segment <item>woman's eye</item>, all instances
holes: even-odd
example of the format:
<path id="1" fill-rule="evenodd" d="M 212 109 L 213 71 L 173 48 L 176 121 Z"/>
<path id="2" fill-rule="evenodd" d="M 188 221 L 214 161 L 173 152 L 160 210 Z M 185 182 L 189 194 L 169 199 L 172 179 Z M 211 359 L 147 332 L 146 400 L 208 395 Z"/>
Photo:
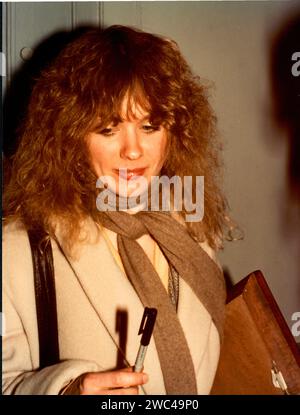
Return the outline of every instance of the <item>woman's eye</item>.
<path id="1" fill-rule="evenodd" d="M 142 126 L 142 129 L 147 133 L 151 133 L 159 130 L 160 128 L 160 126 L 157 126 L 149 124 L 146 124 Z"/>
<path id="2" fill-rule="evenodd" d="M 99 131 L 99 135 L 100 134 L 104 136 L 112 136 L 115 132 L 113 128 L 108 127 L 106 128 L 105 128 Z"/>

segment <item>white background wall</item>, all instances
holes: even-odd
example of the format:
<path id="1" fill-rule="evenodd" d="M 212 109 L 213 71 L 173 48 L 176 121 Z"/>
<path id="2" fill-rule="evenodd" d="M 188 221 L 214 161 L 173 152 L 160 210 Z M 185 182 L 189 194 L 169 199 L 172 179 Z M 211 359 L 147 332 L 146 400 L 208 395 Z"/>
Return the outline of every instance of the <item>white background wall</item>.
<path id="1" fill-rule="evenodd" d="M 270 56 L 272 37 L 288 18 L 300 12 L 300 1 L 215 2 L 188 1 L 166 2 L 146 2 L 62 3 L 21 3 L 8 5 L 6 15 L 7 57 L 11 71 L 21 63 L 19 55 L 21 47 L 33 47 L 43 39 L 57 30 L 74 27 L 82 21 L 107 25 L 118 23 L 131 25 L 174 38 L 195 71 L 204 78 L 213 81 L 212 102 L 218 116 L 220 133 L 224 142 L 225 178 L 225 187 L 233 218 L 238 222 L 246 235 L 243 241 L 225 244 L 225 249 L 219 256 L 235 283 L 252 271 L 258 269 L 262 270 L 290 328 L 292 324 L 291 316 L 295 312 L 300 312 L 300 228 L 299 207 L 288 199 L 287 157 L 288 143 L 285 132 L 278 129 L 272 118 L 272 94 L 270 80 Z"/>

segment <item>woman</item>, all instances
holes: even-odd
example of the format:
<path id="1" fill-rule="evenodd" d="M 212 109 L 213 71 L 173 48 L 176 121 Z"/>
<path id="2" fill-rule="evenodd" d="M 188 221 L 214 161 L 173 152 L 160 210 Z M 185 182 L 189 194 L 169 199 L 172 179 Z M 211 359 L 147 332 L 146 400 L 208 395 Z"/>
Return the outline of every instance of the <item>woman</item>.
<path id="1" fill-rule="evenodd" d="M 221 340 L 225 293 L 222 274 L 214 259 L 214 250 L 221 246 L 225 204 L 218 186 L 218 145 L 215 132 L 215 118 L 208 102 L 206 89 L 193 74 L 173 41 L 126 27 L 113 26 L 103 30 L 91 29 L 67 46 L 49 68 L 44 70 L 33 89 L 26 119 L 22 128 L 19 148 L 14 158 L 11 180 L 6 190 L 3 265 L 3 291 L 6 331 L 3 340 L 3 393 L 11 394 L 209 394 L 217 367 Z M 39 350 L 32 261 L 27 230 L 35 231 L 42 228 L 47 232 L 53 253 L 59 341 L 59 361 L 43 369 L 39 364 Z M 171 191 L 170 210 L 153 209 L 152 186 L 155 177 L 175 178 L 204 177 L 204 218 L 200 221 L 187 220 L 188 210 L 183 202 L 180 210 L 176 199 L 183 192 Z M 139 344 L 138 329 L 145 306 L 157 308 L 158 314 L 153 337 L 148 348 L 143 372 L 135 374 L 132 370 Z M 121 342 L 116 331 L 116 318 L 123 313 L 128 323 L 121 325 L 126 341 Z M 107 205 L 97 203 L 106 191 L 114 196 Z M 197 182 L 193 181 L 190 191 L 185 193 L 185 198 L 197 196 Z"/>

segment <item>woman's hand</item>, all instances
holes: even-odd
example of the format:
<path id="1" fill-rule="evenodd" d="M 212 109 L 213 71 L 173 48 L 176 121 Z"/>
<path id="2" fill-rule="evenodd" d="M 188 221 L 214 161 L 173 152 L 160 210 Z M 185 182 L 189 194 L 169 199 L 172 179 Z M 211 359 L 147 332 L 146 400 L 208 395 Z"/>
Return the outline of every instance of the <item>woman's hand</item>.
<path id="1" fill-rule="evenodd" d="M 138 395 L 138 386 L 145 384 L 148 380 L 148 375 L 142 372 L 138 373 L 134 372 L 132 368 L 126 368 L 126 369 L 104 372 L 92 372 L 81 375 L 63 394 L 97 395 Z"/>

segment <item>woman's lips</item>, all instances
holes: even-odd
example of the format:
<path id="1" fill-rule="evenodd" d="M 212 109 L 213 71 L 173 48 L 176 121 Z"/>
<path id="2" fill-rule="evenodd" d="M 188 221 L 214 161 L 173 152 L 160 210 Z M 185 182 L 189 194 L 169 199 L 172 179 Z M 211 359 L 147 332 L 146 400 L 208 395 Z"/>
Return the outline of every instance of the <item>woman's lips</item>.
<path id="1" fill-rule="evenodd" d="M 143 175 L 146 169 L 147 168 L 141 168 L 129 169 L 123 168 L 125 169 L 116 169 L 116 171 L 120 178 L 121 178 L 128 181 L 131 180 L 137 179 Z"/>

